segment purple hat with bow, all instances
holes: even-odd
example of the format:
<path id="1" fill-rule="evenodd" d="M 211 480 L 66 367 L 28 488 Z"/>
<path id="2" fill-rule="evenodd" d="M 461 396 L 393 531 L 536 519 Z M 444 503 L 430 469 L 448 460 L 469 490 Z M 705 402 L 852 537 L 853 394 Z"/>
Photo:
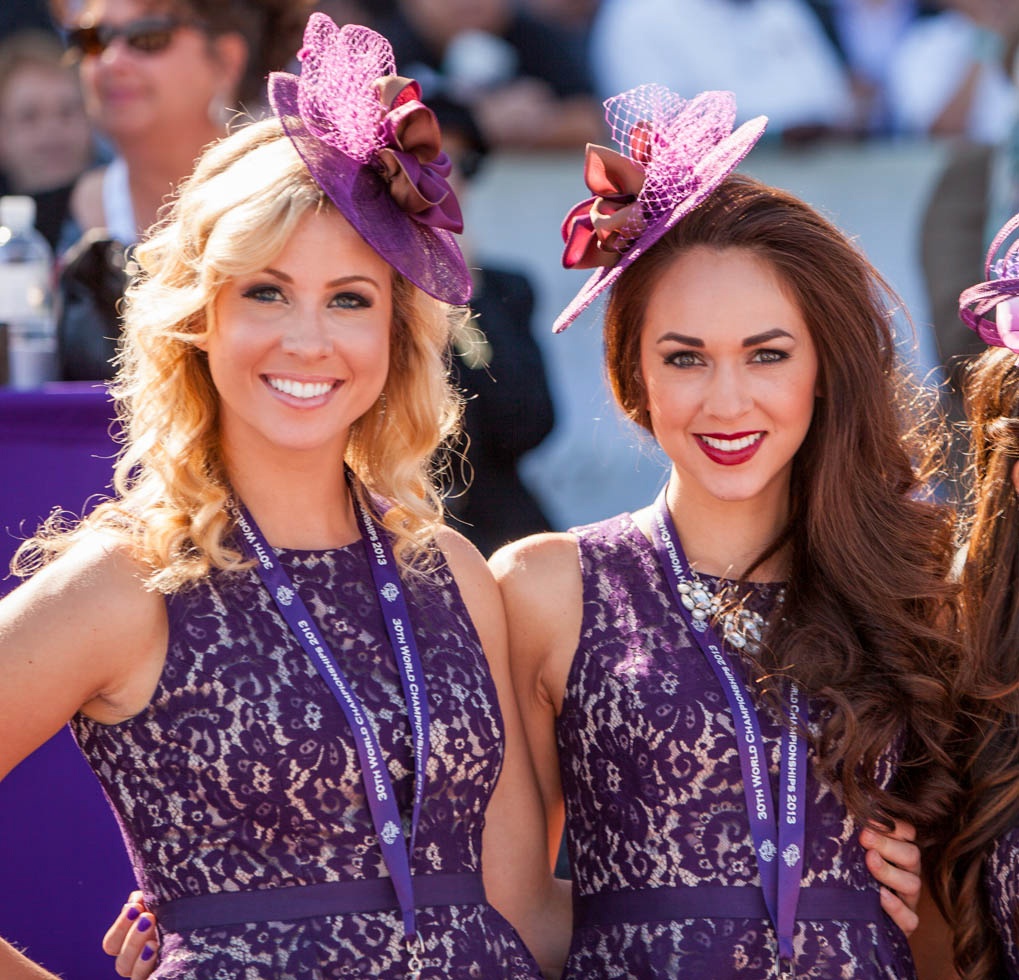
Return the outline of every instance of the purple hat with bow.
<path id="1" fill-rule="evenodd" d="M 471 296 L 471 276 L 453 234 L 462 232 L 463 222 L 459 204 L 447 180 L 452 164 L 441 150 L 439 126 L 433 113 L 420 100 L 420 88 L 414 80 L 396 76 L 393 51 L 387 39 L 367 28 L 349 24 L 339 29 L 328 16 L 317 12 L 310 16 L 298 57 L 303 66 L 299 77 L 283 71 L 270 74 L 268 88 L 270 104 L 317 183 L 361 236 L 389 264 L 429 295 L 452 304 L 465 304 Z"/>
<path id="2" fill-rule="evenodd" d="M 985 261 L 985 281 L 965 289 L 959 296 L 959 316 L 964 323 L 976 332 L 985 343 L 993 346 L 1006 347 L 1019 355 L 1019 303 L 1015 302 L 1019 297 L 1019 237 L 1009 245 L 1000 259 L 994 261 L 1002 246 L 1019 228 L 1019 214 L 1016 214 L 1000 229 L 989 247 Z M 989 319 L 985 315 L 995 309 L 995 319 Z"/>
<path id="3" fill-rule="evenodd" d="M 740 162 L 763 134 L 767 120 L 760 115 L 733 131 L 736 114 L 735 100 L 730 92 L 707 91 L 688 101 L 658 83 L 632 89 L 605 101 L 606 119 L 621 153 L 592 143 L 587 146 L 584 178 L 593 196 L 573 207 L 561 227 L 565 245 L 563 264 L 566 268 L 596 269 L 554 324 L 555 333 L 563 330 L 605 289 L 611 286 L 625 269 L 706 198 Z"/>

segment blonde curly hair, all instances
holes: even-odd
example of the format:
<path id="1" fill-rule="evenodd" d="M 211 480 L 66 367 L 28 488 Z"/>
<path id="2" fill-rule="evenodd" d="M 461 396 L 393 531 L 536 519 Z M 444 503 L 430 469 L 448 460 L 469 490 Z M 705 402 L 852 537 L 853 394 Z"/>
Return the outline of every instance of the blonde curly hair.
<path id="1" fill-rule="evenodd" d="M 150 587 L 172 594 L 204 577 L 213 569 L 236 569 L 248 564 L 228 539 L 234 523 L 226 508 L 231 494 L 218 429 L 219 398 L 199 343 L 206 335 L 215 298 L 227 282 L 265 267 L 279 254 L 305 214 L 334 208 L 310 174 L 275 116 L 249 125 L 209 147 L 152 234 L 134 253 L 139 269 L 126 295 L 118 374 L 111 386 L 122 430 L 122 447 L 114 472 L 115 498 L 104 502 L 75 526 L 56 516 L 18 550 L 13 568 L 23 576 L 62 551 L 89 528 L 115 532 L 151 570 Z M 385 498 L 388 506 L 378 518 L 393 535 L 396 558 L 406 570 L 426 561 L 443 509 L 432 461 L 436 450 L 455 432 L 462 406 L 448 379 L 448 341 L 467 313 L 430 297 L 394 270 L 390 367 L 381 397 L 352 427 L 345 458 L 369 496 Z"/>

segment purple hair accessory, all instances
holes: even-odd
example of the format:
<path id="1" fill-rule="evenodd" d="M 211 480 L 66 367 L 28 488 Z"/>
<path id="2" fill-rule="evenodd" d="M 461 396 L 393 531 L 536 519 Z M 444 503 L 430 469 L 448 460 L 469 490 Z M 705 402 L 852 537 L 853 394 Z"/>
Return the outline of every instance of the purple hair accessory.
<path id="1" fill-rule="evenodd" d="M 389 264 L 429 295 L 452 304 L 467 303 L 471 294 L 471 276 L 452 232 L 462 232 L 462 214 L 448 179 L 452 164 L 441 150 L 439 126 L 433 113 L 421 101 L 418 83 L 396 75 L 393 51 L 387 39 L 368 28 L 349 24 L 339 29 L 328 16 L 317 12 L 309 18 L 299 59 L 302 64 L 301 76 L 276 71 L 269 76 L 270 105 L 319 186 L 360 235 Z"/>
<path id="2" fill-rule="evenodd" d="M 1000 229 L 989 247 L 985 261 L 985 281 L 963 290 L 959 298 L 959 316 L 987 345 L 1004 347 L 1019 354 L 1019 264 L 1019 237 L 1009 245 L 1000 259 L 994 261 L 1002 246 L 1019 228 L 1019 214 L 1016 214 Z M 994 321 L 984 315 L 995 309 Z"/>
<path id="3" fill-rule="evenodd" d="M 572 208 L 563 223 L 564 267 L 596 269 L 555 322 L 553 330 L 560 333 L 634 261 L 688 213 L 700 204 L 738 165 L 763 134 L 768 119 L 759 115 L 733 131 L 736 115 L 735 99 L 730 92 L 708 91 L 687 101 L 660 84 L 650 84 L 631 89 L 605 101 L 606 118 L 619 151 L 589 144 L 585 160 L 585 179 L 593 196 Z"/>

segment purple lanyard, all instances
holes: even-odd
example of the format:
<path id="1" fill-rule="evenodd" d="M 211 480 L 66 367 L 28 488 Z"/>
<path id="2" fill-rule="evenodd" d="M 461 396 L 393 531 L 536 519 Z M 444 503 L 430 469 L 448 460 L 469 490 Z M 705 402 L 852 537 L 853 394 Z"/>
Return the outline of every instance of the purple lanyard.
<path id="1" fill-rule="evenodd" d="M 354 479 L 348 470 L 347 476 L 361 538 L 371 567 L 374 584 L 400 674 L 413 732 L 415 785 L 410 841 L 405 845 L 395 794 L 378 740 L 364 710 L 289 577 L 243 503 L 238 502 L 232 511 L 242 535 L 245 552 L 256 561 L 257 573 L 275 601 L 276 606 L 342 708 L 355 739 L 371 816 L 402 912 L 405 934 L 408 940 L 415 935 L 415 911 L 409 853 L 413 851 L 422 806 L 429 750 L 429 716 L 422 665 L 413 634 L 404 593 L 388 538 L 379 534 L 373 519 L 355 492 Z"/>
<path id="2" fill-rule="evenodd" d="M 776 816 L 759 722 L 752 695 L 708 620 L 695 620 L 680 599 L 679 584 L 693 579 L 666 502 L 665 488 L 654 503 L 653 544 L 677 608 L 725 692 L 733 716 L 748 814 L 766 903 L 778 937 L 780 959 L 792 962 L 796 910 L 801 882 L 805 828 L 806 765 L 801 756 L 802 742 L 798 725 L 805 715 L 798 687 L 790 684 L 788 705 L 789 725 L 782 737 L 782 764 L 780 788 L 784 795 L 782 814 Z"/>

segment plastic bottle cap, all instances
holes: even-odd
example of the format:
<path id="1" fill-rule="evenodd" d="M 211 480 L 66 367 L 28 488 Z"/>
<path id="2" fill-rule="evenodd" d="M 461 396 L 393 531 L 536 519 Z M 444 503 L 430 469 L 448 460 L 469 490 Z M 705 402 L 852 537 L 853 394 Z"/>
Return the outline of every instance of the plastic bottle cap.
<path id="1" fill-rule="evenodd" d="M 36 202 L 32 197 L 19 195 L 0 196 L 0 225 L 4 226 L 16 233 L 24 233 L 33 228 L 36 214 Z"/>

